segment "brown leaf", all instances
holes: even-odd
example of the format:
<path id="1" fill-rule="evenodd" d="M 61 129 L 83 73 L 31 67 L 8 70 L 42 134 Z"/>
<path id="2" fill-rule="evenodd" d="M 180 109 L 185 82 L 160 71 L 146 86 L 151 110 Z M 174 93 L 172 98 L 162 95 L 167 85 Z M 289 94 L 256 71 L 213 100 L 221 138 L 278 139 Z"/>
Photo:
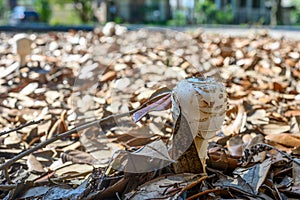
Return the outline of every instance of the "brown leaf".
<path id="1" fill-rule="evenodd" d="M 298 110 L 289 110 L 284 113 L 284 116 L 288 117 L 295 116 L 300 116 L 300 110 L 296 109 Z"/>
<path id="2" fill-rule="evenodd" d="M 275 91 L 284 92 L 286 88 L 287 87 L 283 86 L 283 84 L 277 82 L 273 82 L 273 86 Z"/>
<path id="3" fill-rule="evenodd" d="M 263 133 L 267 135 L 272 134 L 278 134 L 286 132 L 290 130 L 290 125 L 282 124 L 269 124 L 261 126 L 262 130 Z"/>
<path id="4" fill-rule="evenodd" d="M 91 173 L 93 169 L 93 166 L 86 164 L 70 164 L 70 162 L 66 162 L 68 163 L 63 164 L 63 166 L 60 166 L 57 170 L 56 168 L 56 173 L 58 176 L 62 176 L 73 175 L 77 174 L 77 175 L 81 174 L 85 175 Z"/>
<path id="5" fill-rule="evenodd" d="M 271 134 L 266 136 L 265 138 L 268 140 L 284 145 L 290 147 L 299 147 L 300 145 L 300 135 L 296 134 L 281 133 L 279 134 Z"/>
<path id="6" fill-rule="evenodd" d="M 82 151 L 76 150 L 72 150 L 74 151 L 68 151 L 61 154 L 61 158 L 63 159 L 63 162 L 71 161 L 73 163 L 77 163 L 92 164 L 96 164 L 97 160 L 97 159 L 93 157 L 93 156 L 88 153 Z"/>
<path id="7" fill-rule="evenodd" d="M 28 170 L 30 171 L 41 172 L 45 172 L 45 171 L 42 165 L 36 158 L 34 155 L 30 154 L 28 157 L 27 162 Z"/>
<path id="8" fill-rule="evenodd" d="M 259 189 L 264 182 L 266 178 L 272 163 L 271 159 L 268 159 L 263 162 L 264 163 L 254 165 L 253 167 L 247 168 L 240 168 L 236 169 L 233 173 L 238 175 L 246 181 L 252 188 L 256 195 L 257 194 L 258 194 Z"/>
<path id="9" fill-rule="evenodd" d="M 105 82 L 110 81 L 116 78 L 117 73 L 114 71 L 110 71 L 106 72 L 102 77 L 101 75 L 100 82 Z"/>
<path id="10" fill-rule="evenodd" d="M 228 140 L 227 144 L 230 155 L 233 156 L 241 157 L 243 154 L 243 141 L 241 137 L 239 136 L 235 136 L 237 137 L 233 137 Z"/>

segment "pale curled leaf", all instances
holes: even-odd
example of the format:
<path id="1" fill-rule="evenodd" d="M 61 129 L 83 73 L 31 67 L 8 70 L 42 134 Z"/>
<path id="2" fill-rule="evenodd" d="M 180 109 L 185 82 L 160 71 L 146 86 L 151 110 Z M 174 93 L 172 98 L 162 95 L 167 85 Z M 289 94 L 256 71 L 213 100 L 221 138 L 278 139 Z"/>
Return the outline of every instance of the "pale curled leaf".
<path id="1" fill-rule="evenodd" d="M 133 118 L 134 122 L 137 122 L 143 117 L 147 114 L 152 111 L 160 111 L 165 110 L 169 108 L 171 104 L 171 94 L 166 94 L 160 99 L 156 101 L 155 101 L 149 105 L 137 111 L 133 114 Z"/>
<path id="2" fill-rule="evenodd" d="M 262 128 L 263 133 L 267 135 L 272 134 L 278 134 L 286 132 L 290 130 L 290 125 L 284 124 L 266 124 L 268 125 L 263 125 Z"/>
<path id="3" fill-rule="evenodd" d="M 112 165 L 114 169 L 127 171 L 125 172 L 138 173 L 152 171 L 158 167 L 156 166 L 161 166 L 159 165 L 165 166 L 174 162 L 175 162 L 169 155 L 168 151 L 165 144 L 160 140 L 158 140 L 148 144 L 136 151 L 131 153 L 131 152 L 120 151 L 119 153 L 114 160 L 113 164 Z"/>

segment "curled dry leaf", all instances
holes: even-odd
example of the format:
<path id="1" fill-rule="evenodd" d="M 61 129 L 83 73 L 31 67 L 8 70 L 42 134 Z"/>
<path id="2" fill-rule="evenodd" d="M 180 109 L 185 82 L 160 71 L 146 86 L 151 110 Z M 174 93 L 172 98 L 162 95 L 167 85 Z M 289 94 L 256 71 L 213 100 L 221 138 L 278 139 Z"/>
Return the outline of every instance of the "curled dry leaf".
<path id="1" fill-rule="evenodd" d="M 160 111 L 168 109 L 171 105 L 171 97 L 170 90 L 166 88 L 161 88 L 152 94 L 149 100 L 149 105 L 148 105 L 145 107 L 140 109 L 133 114 L 133 118 L 134 122 L 137 122 L 143 117 L 147 114 L 152 111 Z"/>
<path id="2" fill-rule="evenodd" d="M 155 170 L 159 166 L 166 166 L 174 162 L 171 158 L 169 154 L 165 144 L 160 140 L 157 140 L 146 145 L 138 150 L 134 152 L 130 152 L 120 151 L 119 153 L 114 160 L 113 164 L 112 165 L 114 169 L 121 170 L 131 173 L 138 173 L 149 172 Z"/>

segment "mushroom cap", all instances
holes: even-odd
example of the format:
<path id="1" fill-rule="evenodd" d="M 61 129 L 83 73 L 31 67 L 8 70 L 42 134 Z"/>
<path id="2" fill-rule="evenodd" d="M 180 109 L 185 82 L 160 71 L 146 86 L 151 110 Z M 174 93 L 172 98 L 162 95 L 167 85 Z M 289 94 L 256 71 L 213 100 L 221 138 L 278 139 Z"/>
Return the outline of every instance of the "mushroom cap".
<path id="1" fill-rule="evenodd" d="M 227 99 L 225 86 L 220 82 L 216 80 L 212 77 L 205 78 L 201 77 L 202 78 L 190 78 L 180 81 L 174 89 L 172 95 L 172 108 L 173 118 L 177 120 L 179 111 L 180 109 L 181 114 L 186 118 L 190 127 L 193 137 L 199 136 L 205 139 L 208 139 L 214 136 L 215 134 L 220 128 L 225 118 L 226 104 Z"/>

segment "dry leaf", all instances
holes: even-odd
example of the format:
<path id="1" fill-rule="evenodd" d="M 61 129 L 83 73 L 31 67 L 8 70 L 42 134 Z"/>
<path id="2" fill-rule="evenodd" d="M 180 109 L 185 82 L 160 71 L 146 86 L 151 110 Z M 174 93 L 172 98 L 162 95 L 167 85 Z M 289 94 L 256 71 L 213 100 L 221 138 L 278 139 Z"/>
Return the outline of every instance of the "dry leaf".
<path id="1" fill-rule="evenodd" d="M 143 117 L 147 114 L 152 111 L 160 111 L 165 110 L 169 108 L 170 108 L 171 102 L 171 94 L 167 94 L 167 95 L 161 97 L 161 98 L 145 107 L 137 111 L 133 114 L 133 118 L 134 122 L 137 122 Z"/>
<path id="2" fill-rule="evenodd" d="M 258 194 L 259 189 L 264 182 L 266 178 L 272 163 L 271 159 L 267 159 L 262 163 L 249 168 L 240 168 L 236 169 L 233 173 L 240 176 L 242 178 L 248 183 L 251 187 L 255 194 Z"/>
<path id="3" fill-rule="evenodd" d="M 300 135 L 296 134 L 282 133 L 278 134 L 271 134 L 266 136 L 265 138 L 268 140 L 284 145 L 290 147 L 299 147 L 300 145 Z"/>
<path id="4" fill-rule="evenodd" d="M 174 162 L 171 158 L 169 154 L 165 144 L 160 140 L 158 140 L 148 144 L 136 151 L 131 153 L 132 152 L 127 152 L 121 151 L 118 155 L 114 160 L 113 164 L 113 168 L 119 170 L 123 170 L 127 172 L 134 173 L 138 173 L 149 172 L 159 168 L 161 168 L 170 164 Z"/>
<path id="5" fill-rule="evenodd" d="M 290 126 L 285 124 L 269 124 L 261 126 L 263 133 L 267 135 L 274 134 L 278 134 L 286 132 L 290 130 Z"/>
<path id="6" fill-rule="evenodd" d="M 28 169 L 29 171 L 40 172 L 45 172 L 45 171 L 41 163 L 38 161 L 34 155 L 30 154 L 28 157 L 27 162 Z"/>
<path id="7" fill-rule="evenodd" d="M 241 157 L 243 154 L 243 144 L 244 146 L 242 138 L 239 136 L 235 136 L 237 137 L 233 137 L 228 140 L 227 144 L 230 155 L 233 156 Z"/>
<path id="8" fill-rule="evenodd" d="M 179 175 L 175 175 L 164 177 L 159 177 L 140 186 L 137 190 L 127 194 L 125 194 L 125 199 L 130 200 L 150 199 L 157 198 L 167 198 L 168 196 L 166 193 L 166 188 L 168 192 L 169 191 L 173 191 L 171 190 L 176 189 L 176 185 L 180 183 L 180 186 L 183 187 L 189 184 L 195 179 L 195 175 L 189 174 L 181 174 Z M 167 188 L 163 187 L 165 186 L 170 186 Z M 178 192 L 180 191 L 179 189 Z"/>

